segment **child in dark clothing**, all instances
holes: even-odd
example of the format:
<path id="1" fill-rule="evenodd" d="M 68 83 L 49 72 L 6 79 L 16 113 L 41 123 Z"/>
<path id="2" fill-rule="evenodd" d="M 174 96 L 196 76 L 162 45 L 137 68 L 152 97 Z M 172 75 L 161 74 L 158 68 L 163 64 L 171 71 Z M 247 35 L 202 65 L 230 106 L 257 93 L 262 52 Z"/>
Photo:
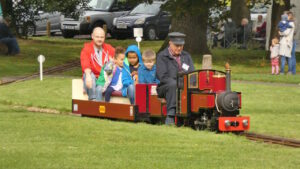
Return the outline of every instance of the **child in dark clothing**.
<path id="1" fill-rule="evenodd" d="M 142 63 L 142 58 L 141 53 L 137 46 L 136 45 L 132 45 L 128 47 L 126 51 L 125 56 L 128 60 L 128 64 L 125 63 L 122 72 L 122 84 L 123 82 L 122 95 L 125 97 L 129 97 L 131 105 L 132 104 L 134 104 L 135 84 L 139 83 L 138 82 L 138 69 Z"/>
<path id="2" fill-rule="evenodd" d="M 105 101 L 108 102 L 110 101 L 111 94 L 115 91 L 117 91 L 121 93 L 121 90 L 123 86 L 122 83 L 122 74 L 123 64 L 125 56 L 125 49 L 121 47 L 116 47 L 115 52 L 114 60 L 107 63 L 104 68 L 103 71 L 101 71 L 99 78 L 97 81 L 97 85 L 99 85 L 103 86 L 102 89 L 103 94 L 105 91 Z"/>
<path id="3" fill-rule="evenodd" d="M 155 66 L 156 55 L 154 51 L 152 50 L 145 50 L 142 55 L 143 63 L 138 69 L 138 76 L 139 83 L 150 84 L 158 84 L 159 82 L 159 81 L 156 76 L 156 64 Z"/>
<path id="4" fill-rule="evenodd" d="M 290 24 L 289 25 L 288 16 L 287 14 L 283 14 L 282 16 L 281 14 L 281 20 L 278 25 L 279 30 L 280 32 L 284 32 L 286 29 L 291 28 L 292 28 Z"/>

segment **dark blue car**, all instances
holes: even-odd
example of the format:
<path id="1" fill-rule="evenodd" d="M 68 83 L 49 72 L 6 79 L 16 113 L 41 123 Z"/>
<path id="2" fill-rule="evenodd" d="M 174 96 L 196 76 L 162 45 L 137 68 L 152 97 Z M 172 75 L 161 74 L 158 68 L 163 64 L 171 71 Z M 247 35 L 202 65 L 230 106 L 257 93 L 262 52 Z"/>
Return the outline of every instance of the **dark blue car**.
<path id="1" fill-rule="evenodd" d="M 145 39 L 150 40 L 154 40 L 158 38 L 161 39 L 165 39 L 168 33 L 171 22 L 171 17 L 170 13 L 161 9 L 161 6 L 165 3 L 161 1 L 155 1 L 151 4 L 147 3 L 142 3 L 136 6 L 131 12 L 126 15 L 121 16 L 114 19 L 113 24 L 114 26 L 112 31 L 114 36 L 118 39 L 123 39 L 133 37 L 133 28 L 143 28 L 143 35 Z"/>

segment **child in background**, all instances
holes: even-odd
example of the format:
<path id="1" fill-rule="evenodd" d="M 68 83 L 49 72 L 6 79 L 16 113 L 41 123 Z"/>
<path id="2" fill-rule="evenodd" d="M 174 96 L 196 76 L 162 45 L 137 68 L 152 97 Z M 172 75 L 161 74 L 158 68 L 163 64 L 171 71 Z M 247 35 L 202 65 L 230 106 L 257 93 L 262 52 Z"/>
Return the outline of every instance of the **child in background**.
<path id="1" fill-rule="evenodd" d="M 278 38 L 273 38 L 272 41 L 272 45 L 270 46 L 270 50 L 271 54 L 270 54 L 272 69 L 272 75 L 276 74 L 277 76 L 279 73 L 279 42 Z"/>
<path id="2" fill-rule="evenodd" d="M 122 74 L 123 64 L 125 56 L 125 49 L 121 47 L 116 47 L 115 50 L 115 54 L 113 62 L 112 60 L 111 60 L 105 65 L 101 72 L 97 81 L 97 85 L 103 86 L 102 87 L 102 92 L 105 93 L 105 101 L 108 102 L 110 101 L 111 94 L 115 91 L 117 91 L 121 93 L 121 90 L 123 86 L 122 83 Z"/>
<path id="3" fill-rule="evenodd" d="M 289 28 L 291 28 L 291 25 L 289 24 L 288 15 L 285 13 L 281 15 L 281 20 L 278 25 L 279 31 L 282 32 L 283 32 Z"/>
<path id="4" fill-rule="evenodd" d="M 128 47 L 125 54 L 125 57 L 127 57 L 128 63 L 125 63 L 122 72 L 122 84 L 123 82 L 122 95 L 125 97 L 129 97 L 131 105 L 132 104 L 134 104 L 134 99 L 135 89 L 134 85 L 138 83 L 138 68 L 143 64 L 142 62 L 142 58 L 141 53 L 137 46 L 136 45 L 132 45 Z"/>
<path id="5" fill-rule="evenodd" d="M 159 81 L 156 77 L 156 67 L 155 63 L 156 57 L 156 53 L 152 50 L 148 50 L 150 49 L 146 50 L 145 50 L 142 55 L 143 63 L 138 69 L 138 76 L 139 83 L 150 84 L 158 84 L 159 82 Z"/>

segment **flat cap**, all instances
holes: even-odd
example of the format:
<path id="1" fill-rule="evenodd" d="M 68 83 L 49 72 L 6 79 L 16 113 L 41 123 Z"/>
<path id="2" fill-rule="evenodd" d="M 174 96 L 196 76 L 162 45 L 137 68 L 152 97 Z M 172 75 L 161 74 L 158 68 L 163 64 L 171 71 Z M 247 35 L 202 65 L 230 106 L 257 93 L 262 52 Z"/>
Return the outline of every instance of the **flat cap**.
<path id="1" fill-rule="evenodd" d="M 186 35 L 182 33 L 178 32 L 172 32 L 168 34 L 168 36 L 171 42 L 172 41 L 174 44 L 179 45 L 184 45 L 185 43 L 185 39 Z"/>

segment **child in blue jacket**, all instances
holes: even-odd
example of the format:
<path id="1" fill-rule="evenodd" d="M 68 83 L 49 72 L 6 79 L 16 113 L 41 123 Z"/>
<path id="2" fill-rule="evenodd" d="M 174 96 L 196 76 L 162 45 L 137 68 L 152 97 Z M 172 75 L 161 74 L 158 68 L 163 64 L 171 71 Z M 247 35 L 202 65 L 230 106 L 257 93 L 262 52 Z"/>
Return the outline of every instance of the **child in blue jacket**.
<path id="1" fill-rule="evenodd" d="M 156 76 L 156 64 L 155 66 L 156 55 L 154 51 L 149 49 L 147 50 L 145 50 L 142 55 L 143 63 L 144 64 L 140 66 L 138 70 L 138 75 L 139 83 L 150 84 L 158 84 L 159 82 L 159 81 Z"/>
<path id="2" fill-rule="evenodd" d="M 142 59 L 141 53 L 137 46 L 136 45 L 132 45 L 128 47 L 125 53 L 125 55 L 126 59 L 127 57 L 128 63 L 124 62 L 124 65 L 122 71 L 122 82 L 123 86 L 122 91 L 122 95 L 125 97 L 129 97 L 131 105 L 132 104 L 134 104 L 135 84 L 139 83 L 138 82 L 138 68 L 143 64 Z"/>

